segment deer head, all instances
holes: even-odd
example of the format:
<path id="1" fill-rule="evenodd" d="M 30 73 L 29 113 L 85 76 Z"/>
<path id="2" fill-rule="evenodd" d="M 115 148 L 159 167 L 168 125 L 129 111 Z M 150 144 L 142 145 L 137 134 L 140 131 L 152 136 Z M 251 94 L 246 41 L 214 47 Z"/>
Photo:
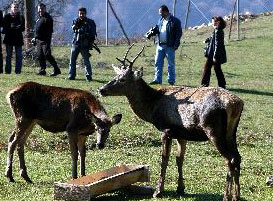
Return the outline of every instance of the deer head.
<path id="1" fill-rule="evenodd" d="M 127 59 L 128 54 L 130 50 L 134 44 L 132 44 L 127 50 L 122 60 L 118 58 L 115 58 L 123 65 L 121 66 L 117 66 L 113 64 L 112 65 L 113 68 L 117 75 L 114 79 L 99 89 L 100 94 L 103 96 L 119 96 L 128 94 L 133 88 L 132 85 L 134 85 L 137 81 L 138 80 L 142 78 L 143 72 L 143 68 L 137 70 L 133 70 L 133 65 L 136 60 L 144 50 L 145 46 L 144 45 L 142 49 L 141 50 L 131 61 Z M 126 62 L 130 63 L 128 64 L 130 65 L 126 65 Z"/>
<path id="2" fill-rule="evenodd" d="M 96 147 L 99 149 L 103 149 L 108 138 L 110 130 L 113 125 L 117 124 L 121 121 L 122 115 L 123 114 L 117 114 L 113 116 L 111 120 L 107 120 L 103 121 L 99 119 L 97 121 L 95 124 L 97 133 L 97 140 Z"/>

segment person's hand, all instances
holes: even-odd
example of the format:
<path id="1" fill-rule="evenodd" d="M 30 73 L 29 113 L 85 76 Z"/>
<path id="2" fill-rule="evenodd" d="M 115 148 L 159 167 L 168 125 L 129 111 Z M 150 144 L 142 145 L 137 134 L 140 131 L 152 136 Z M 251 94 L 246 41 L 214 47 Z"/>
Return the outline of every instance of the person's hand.
<path id="1" fill-rule="evenodd" d="M 216 61 L 217 61 L 215 57 L 213 57 L 213 62 L 216 63 Z"/>
<path id="2" fill-rule="evenodd" d="M 78 28 L 78 26 L 77 25 L 73 25 L 72 28 L 73 30 L 77 30 Z"/>
<path id="3" fill-rule="evenodd" d="M 31 41 L 31 42 L 35 47 L 36 43 L 36 38 L 32 38 Z"/>

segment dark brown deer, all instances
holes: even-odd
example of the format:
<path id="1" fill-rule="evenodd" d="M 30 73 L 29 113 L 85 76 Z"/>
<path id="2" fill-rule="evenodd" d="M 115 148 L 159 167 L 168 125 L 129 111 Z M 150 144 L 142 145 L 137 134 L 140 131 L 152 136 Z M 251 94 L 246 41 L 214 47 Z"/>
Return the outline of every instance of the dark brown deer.
<path id="1" fill-rule="evenodd" d="M 225 160 L 227 168 L 227 173 L 226 188 L 223 200 L 238 200 L 240 195 L 240 185 L 239 183 L 241 158 L 237 148 L 236 139 L 236 134 L 237 128 L 243 108 L 243 101 L 225 89 L 212 87 L 205 87 L 195 88 L 172 86 L 160 89 L 156 89 L 149 87 L 142 78 L 143 70 L 133 70 L 132 68 L 135 61 L 144 49 L 144 47 L 131 62 L 127 58 L 128 53 L 132 46 L 130 46 L 122 60 L 117 58 L 122 63 L 122 67 L 117 67 L 112 65 L 117 74 L 116 78 L 99 89 L 102 96 L 126 96 L 132 109 L 136 115 L 145 121 L 152 123 L 159 131 L 162 131 L 162 155 L 161 172 L 159 178 L 157 189 L 154 193 L 154 197 L 160 197 L 164 188 L 164 181 L 171 148 L 172 139 L 176 139 L 178 146 L 178 154 L 176 160 L 179 174 L 177 192 L 183 195 L 185 187 L 183 181 L 182 168 L 187 141 L 205 141 L 210 140 L 216 147 Z M 233 197 L 231 195 L 233 179 L 235 183 L 235 191 Z M 125 64 L 129 61 L 129 65 Z"/>
<path id="2" fill-rule="evenodd" d="M 12 174 L 12 165 L 14 152 L 17 146 L 19 160 L 20 174 L 27 182 L 32 183 L 27 173 L 24 156 L 24 145 L 34 126 L 37 124 L 47 131 L 54 133 L 67 131 L 72 159 L 72 178 L 77 178 L 77 169 L 78 153 L 80 154 L 81 176 L 85 175 L 86 137 L 97 131 L 97 146 L 99 149 L 103 149 L 112 125 L 119 123 L 122 117 L 120 113 L 110 119 L 99 100 L 89 92 L 77 89 L 65 88 L 43 85 L 33 82 L 26 82 L 16 87 L 9 92 L 6 97 L 15 116 L 15 127 L 9 139 L 7 157 L 6 177 L 9 181 L 14 182 Z"/>

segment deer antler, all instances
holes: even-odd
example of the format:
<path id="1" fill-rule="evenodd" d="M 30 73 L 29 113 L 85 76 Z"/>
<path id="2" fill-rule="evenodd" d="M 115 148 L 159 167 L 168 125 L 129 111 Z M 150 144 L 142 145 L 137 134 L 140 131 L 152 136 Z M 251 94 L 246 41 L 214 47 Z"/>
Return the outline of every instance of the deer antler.
<path id="1" fill-rule="evenodd" d="M 144 45 L 141 50 L 135 57 L 135 58 L 132 59 L 132 61 L 128 61 L 127 59 L 127 61 L 130 63 L 129 68 L 132 69 L 132 67 L 137 58 L 138 58 L 143 51 L 145 47 L 145 45 Z"/>
<path id="2" fill-rule="evenodd" d="M 122 60 L 118 58 L 115 58 L 124 65 L 122 66 L 125 66 L 125 61 L 128 61 L 127 57 L 129 52 L 132 47 L 133 47 L 134 43 L 127 49 L 127 51 L 125 53 L 124 57 L 123 55 L 123 60 Z"/>

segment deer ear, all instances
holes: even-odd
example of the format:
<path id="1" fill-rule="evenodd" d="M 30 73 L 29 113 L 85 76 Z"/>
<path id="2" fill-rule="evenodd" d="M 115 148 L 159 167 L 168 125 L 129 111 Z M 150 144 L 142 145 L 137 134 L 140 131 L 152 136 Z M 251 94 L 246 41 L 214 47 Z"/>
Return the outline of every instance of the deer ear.
<path id="1" fill-rule="evenodd" d="M 135 79 L 139 79 L 142 78 L 143 74 L 143 67 L 141 67 L 141 68 L 135 71 L 134 73 Z"/>
<path id="2" fill-rule="evenodd" d="M 118 67 L 113 64 L 112 63 L 112 67 L 116 73 L 117 75 L 118 73 L 118 75 L 122 73 L 122 70 Z"/>

